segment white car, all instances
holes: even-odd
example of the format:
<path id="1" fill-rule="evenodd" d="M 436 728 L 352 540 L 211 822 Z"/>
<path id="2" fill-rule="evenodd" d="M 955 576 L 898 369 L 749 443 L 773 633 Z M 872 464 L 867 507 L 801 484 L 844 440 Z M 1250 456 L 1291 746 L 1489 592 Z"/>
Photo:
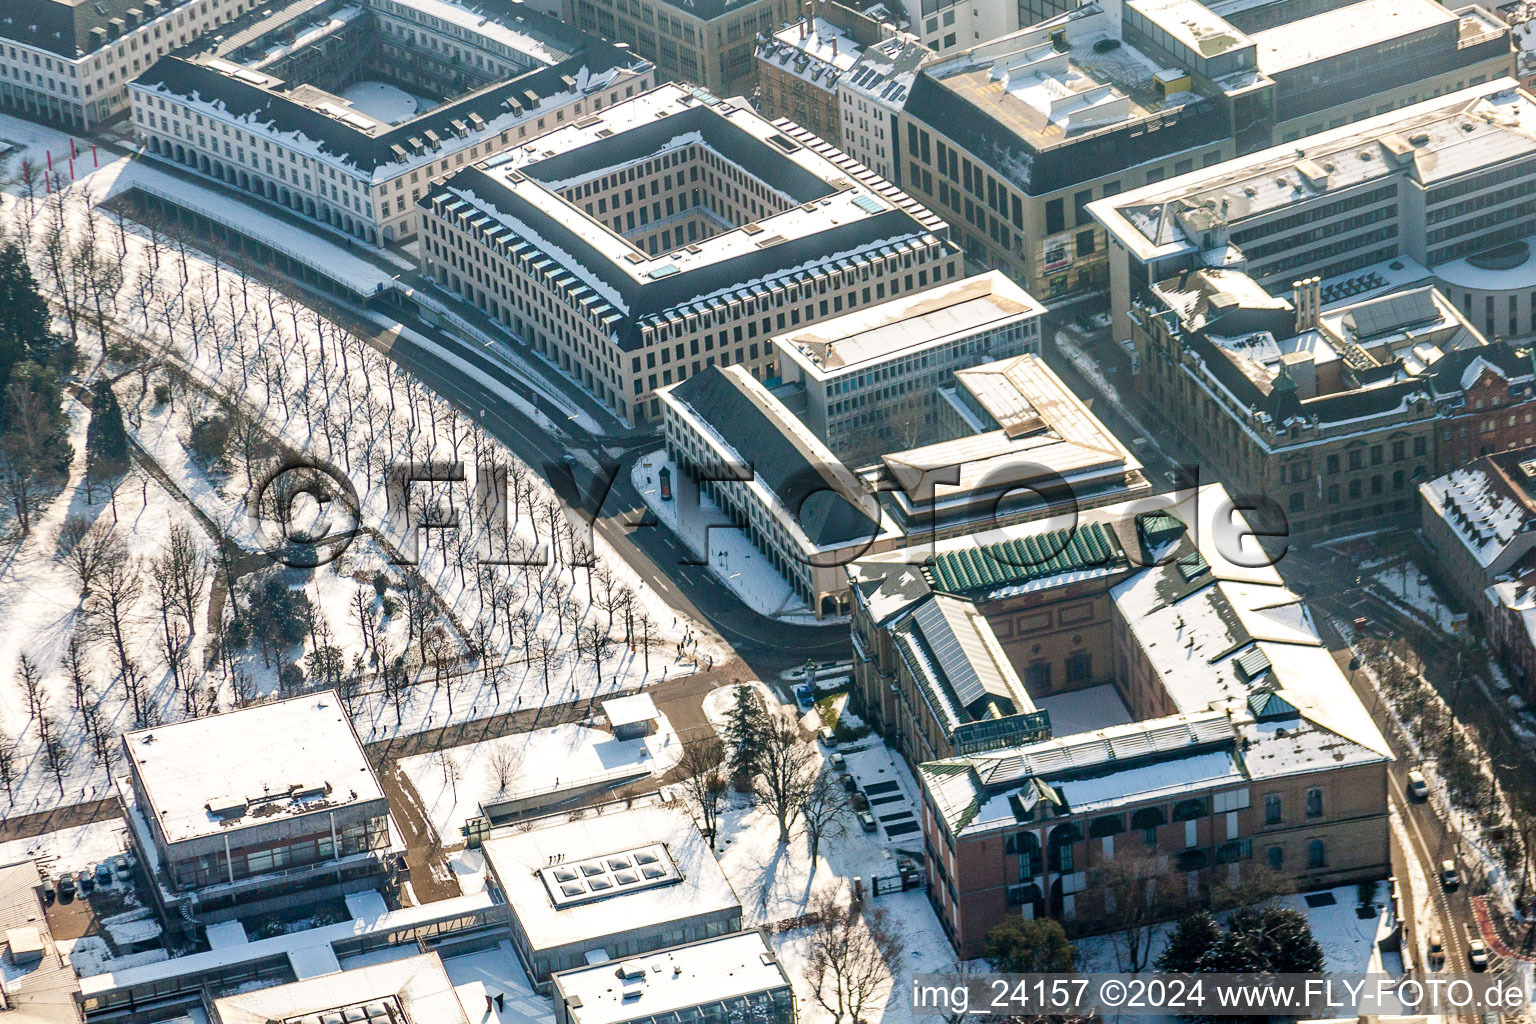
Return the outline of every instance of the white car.
<path id="1" fill-rule="evenodd" d="M 1468 944 L 1468 958 L 1469 964 L 1474 971 L 1485 971 L 1489 965 L 1489 948 L 1481 937 L 1473 937 L 1469 935 Z"/>
<path id="2" fill-rule="evenodd" d="M 1443 887 L 1449 891 L 1457 889 L 1460 881 L 1457 866 L 1453 860 L 1448 859 L 1441 862 L 1440 877 Z"/>
<path id="3" fill-rule="evenodd" d="M 1427 800 L 1429 793 L 1426 778 L 1422 771 L 1414 769 L 1407 772 L 1407 792 L 1410 797 L 1416 800 Z"/>

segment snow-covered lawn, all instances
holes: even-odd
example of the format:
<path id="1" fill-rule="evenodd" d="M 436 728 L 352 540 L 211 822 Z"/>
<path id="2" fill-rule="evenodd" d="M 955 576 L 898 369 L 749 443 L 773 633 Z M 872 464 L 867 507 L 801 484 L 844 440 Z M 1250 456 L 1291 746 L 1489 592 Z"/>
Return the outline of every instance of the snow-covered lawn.
<path id="1" fill-rule="evenodd" d="M 509 800 L 543 791 L 633 776 L 637 771 L 660 776 L 676 764 L 682 753 L 682 744 L 664 716 L 659 717 L 657 732 L 642 739 L 618 740 L 609 732 L 573 723 L 473 743 L 400 759 L 398 764 L 410 780 L 443 844 L 451 846 L 461 841 L 460 827 L 471 817 L 480 814 L 481 801 Z M 510 783 L 503 789 L 495 765 L 499 751 L 506 751 L 515 766 Z"/>
<path id="2" fill-rule="evenodd" d="M 1372 573 L 1375 593 L 1394 604 L 1405 607 L 1414 618 L 1445 633 L 1453 632 L 1453 614 L 1442 602 L 1431 585 L 1428 578 L 1414 562 L 1405 567 L 1399 563 Z"/>

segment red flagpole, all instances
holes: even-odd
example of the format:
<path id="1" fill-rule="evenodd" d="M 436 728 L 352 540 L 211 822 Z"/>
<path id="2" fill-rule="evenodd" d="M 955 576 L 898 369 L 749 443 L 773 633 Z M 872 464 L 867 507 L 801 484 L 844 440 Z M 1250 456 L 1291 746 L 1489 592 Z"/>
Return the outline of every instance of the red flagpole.
<path id="1" fill-rule="evenodd" d="M 99 167 L 97 156 L 96 145 L 92 144 L 91 148 L 93 160 L 93 168 Z"/>

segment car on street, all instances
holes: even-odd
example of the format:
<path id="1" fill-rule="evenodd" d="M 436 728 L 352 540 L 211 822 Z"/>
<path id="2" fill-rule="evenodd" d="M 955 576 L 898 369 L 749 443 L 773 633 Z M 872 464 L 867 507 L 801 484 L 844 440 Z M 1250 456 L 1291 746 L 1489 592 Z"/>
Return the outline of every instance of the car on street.
<path id="1" fill-rule="evenodd" d="M 1406 789 L 1409 796 L 1416 800 L 1427 800 L 1429 793 L 1426 777 L 1421 770 L 1413 769 L 1408 772 Z"/>
<path id="2" fill-rule="evenodd" d="M 809 710 L 814 704 L 815 697 L 813 685 L 808 683 L 801 683 L 794 688 L 797 705 L 803 710 Z"/>
<path id="3" fill-rule="evenodd" d="M 1446 859 L 1441 862 L 1440 869 L 1440 879 L 1444 888 L 1448 891 L 1454 891 L 1459 887 L 1460 881 L 1458 868 L 1454 860 Z"/>
<path id="4" fill-rule="evenodd" d="M 1446 956 L 1443 941 L 1437 933 L 1429 937 L 1427 956 L 1431 968 L 1439 968 L 1445 966 Z"/>
<path id="5" fill-rule="evenodd" d="M 1489 949 L 1486 943 L 1472 927 L 1468 925 L 1467 930 L 1469 966 L 1475 971 L 1483 971 L 1488 968 L 1490 958 Z"/>

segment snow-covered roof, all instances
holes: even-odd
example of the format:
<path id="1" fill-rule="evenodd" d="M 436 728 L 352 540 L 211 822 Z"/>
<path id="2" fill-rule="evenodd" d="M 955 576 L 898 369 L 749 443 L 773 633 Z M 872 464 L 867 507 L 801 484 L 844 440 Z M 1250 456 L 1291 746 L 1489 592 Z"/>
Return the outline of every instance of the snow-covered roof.
<path id="1" fill-rule="evenodd" d="M 926 349 L 1001 330 L 1044 313 L 1045 307 L 997 270 L 933 287 L 800 328 L 774 338 L 772 343 L 813 377 L 830 377 L 866 371 L 897 358 L 903 358 Z"/>
<path id="2" fill-rule="evenodd" d="M 602 701 L 600 705 L 612 728 L 654 720 L 660 716 L 650 693 L 638 693 L 627 696 Z"/>
<path id="3" fill-rule="evenodd" d="M 343 970 L 317 977 L 216 999 L 213 1007 L 217 1020 L 225 1024 L 327 1024 L 339 1020 L 361 1024 L 468 1024 L 464 1010 L 437 952 Z"/>
<path id="4" fill-rule="evenodd" d="M 577 943 L 600 947 L 605 936 L 716 913 L 740 913 L 740 902 L 709 847 L 690 818 L 678 811 L 660 807 L 631 808 L 490 839 L 483 844 L 485 859 L 532 948 L 540 950 Z M 614 896 L 557 907 L 542 872 L 552 865 L 598 860 L 651 844 L 663 844 L 678 876 L 673 884 L 634 888 L 618 887 Z"/>
<path id="5" fill-rule="evenodd" d="M 790 989 L 790 981 L 760 931 L 752 930 L 665 949 L 641 956 L 568 970 L 552 975 L 557 998 L 564 1001 L 570 1024 L 621 1024 L 641 1016 L 651 1018 L 687 1010 L 703 1004 Z"/>
<path id="6" fill-rule="evenodd" d="M 169 844 L 269 822 L 276 816 L 309 814 L 385 799 L 345 710 L 335 692 L 327 691 L 175 724 L 148 728 L 123 735 L 123 742 L 134 773 Z"/>
<path id="7" fill-rule="evenodd" d="M 0 868 L 0 934 L 9 950 L 0 973 L 0 1020 L 10 1024 L 79 1024 L 83 1019 L 78 998 L 79 987 L 74 970 L 62 958 L 49 930 L 38 887 L 42 879 L 37 865 L 30 860 Z"/>
<path id="8" fill-rule="evenodd" d="M 1303 159 L 1323 174 L 1297 167 L 1303 160 L 1294 141 L 1094 201 L 1087 208 L 1140 261 L 1193 250 L 1201 240 L 1180 223 L 1188 210 L 1204 210 L 1236 232 L 1240 226 L 1281 209 L 1294 212 L 1369 183 L 1406 179 L 1425 186 L 1536 154 L 1536 103 L 1511 78 L 1500 78 L 1308 137 Z"/>
<path id="9" fill-rule="evenodd" d="M 1348 53 L 1372 47 L 1438 26 L 1457 23 L 1458 16 L 1432 0 L 1362 0 L 1255 33 L 1252 38 L 1257 45 L 1260 71 L 1273 75 Z"/>
<path id="10" fill-rule="evenodd" d="M 1427 503 L 1484 569 L 1494 566 L 1517 538 L 1536 530 L 1536 499 L 1531 492 L 1536 486 L 1536 450 L 1522 449 L 1515 452 L 1480 458 L 1470 465 L 1421 484 L 1419 490 Z"/>

